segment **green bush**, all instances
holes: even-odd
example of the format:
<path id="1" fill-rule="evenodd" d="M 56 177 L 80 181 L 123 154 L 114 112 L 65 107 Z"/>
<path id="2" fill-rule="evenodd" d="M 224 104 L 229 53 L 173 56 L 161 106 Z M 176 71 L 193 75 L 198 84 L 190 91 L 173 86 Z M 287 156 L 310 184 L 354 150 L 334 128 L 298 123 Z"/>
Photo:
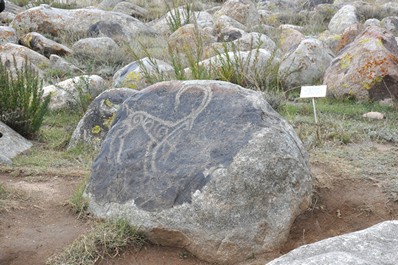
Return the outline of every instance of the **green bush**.
<path id="1" fill-rule="evenodd" d="M 42 80 L 39 77 L 38 73 L 33 69 L 31 64 L 26 59 L 23 66 L 18 68 L 14 57 L 14 65 L 16 69 L 15 75 L 13 75 L 3 62 L 0 59 L 0 120 L 23 136 L 31 139 L 37 136 L 37 133 L 41 126 L 45 114 L 46 114 L 50 100 L 50 95 L 43 98 Z"/>

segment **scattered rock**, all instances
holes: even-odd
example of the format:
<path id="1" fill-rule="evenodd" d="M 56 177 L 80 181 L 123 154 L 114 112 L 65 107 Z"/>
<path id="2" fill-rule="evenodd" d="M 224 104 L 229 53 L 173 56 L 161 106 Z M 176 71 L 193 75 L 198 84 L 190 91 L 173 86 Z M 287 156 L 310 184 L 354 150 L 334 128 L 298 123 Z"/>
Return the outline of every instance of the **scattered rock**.
<path id="1" fill-rule="evenodd" d="M 222 7 L 219 11 L 215 12 L 214 16 L 215 18 L 219 17 L 223 15 L 230 17 L 249 28 L 259 24 L 260 18 L 259 13 L 258 15 L 257 9 L 253 1 L 249 0 L 227 0 L 222 6 Z"/>
<path id="2" fill-rule="evenodd" d="M 12 129 L 5 124 L 0 121 L 0 164 L 4 163 L 5 164 L 10 164 L 12 163 L 11 159 L 23 152 L 27 150 L 32 146 L 31 142 L 27 140 Z"/>
<path id="3" fill-rule="evenodd" d="M 383 18 L 380 23 L 380 25 L 390 31 L 394 36 L 398 36 L 398 16 L 392 16 L 384 18 Z"/>
<path id="4" fill-rule="evenodd" d="M 43 88 L 44 93 L 43 94 L 44 97 L 51 93 L 51 98 L 49 106 L 50 110 L 55 110 L 64 109 L 69 107 L 82 108 L 81 104 L 83 104 L 87 97 L 94 98 L 104 91 L 105 83 L 104 79 L 99 76 L 95 75 L 87 76 L 89 75 L 82 75 L 61 82 L 57 84 L 44 87 Z"/>
<path id="5" fill-rule="evenodd" d="M 300 43 L 296 49 L 285 56 L 281 62 L 278 73 L 279 78 L 286 88 L 290 88 L 299 87 L 303 85 L 315 85 L 323 76 L 325 71 L 328 67 L 334 56 L 333 52 L 320 41 L 316 39 L 305 39 Z"/>
<path id="6" fill-rule="evenodd" d="M 339 265 L 343 264 L 362 265 L 378 265 L 395 264 L 398 259 L 398 221 L 386 221 L 366 229 L 356 232 L 330 238 L 311 244 L 300 247 L 277 259 L 266 265 L 301 265 L 318 264 Z"/>
<path id="7" fill-rule="evenodd" d="M 343 33 L 346 28 L 354 24 L 358 23 L 358 20 L 356 14 L 356 8 L 352 5 L 345 5 L 334 15 L 330 21 L 328 28 L 333 33 L 339 34 Z"/>
<path id="8" fill-rule="evenodd" d="M 121 2 L 117 4 L 116 5 L 113 9 L 114 12 L 120 12 L 138 19 L 143 19 L 147 17 L 148 11 L 144 8 L 141 7 L 133 3 L 127 2 Z"/>
<path id="9" fill-rule="evenodd" d="M 113 77 L 113 86 L 116 88 L 126 87 L 134 89 L 141 89 L 149 85 L 146 79 L 145 74 L 151 75 L 155 77 L 163 74 L 166 75 L 170 72 L 173 71 L 173 67 L 167 63 L 163 61 L 152 58 L 153 59 L 145 58 L 133 62 L 125 66 L 121 69 L 116 72 Z"/>
<path id="10" fill-rule="evenodd" d="M 53 54 L 61 56 L 67 56 L 72 54 L 72 50 L 65 46 L 47 38 L 40 34 L 36 32 L 30 32 L 20 38 L 19 43 L 24 46 L 29 48 L 49 58 L 51 54 Z"/>
<path id="11" fill-rule="evenodd" d="M 61 57 L 57 55 L 52 54 L 49 59 L 50 61 L 50 66 L 49 68 L 53 70 L 57 70 L 65 74 L 81 74 L 84 72 L 83 71 L 71 63 L 67 61 Z"/>
<path id="12" fill-rule="evenodd" d="M 112 38 L 106 37 L 99 37 L 95 38 L 87 38 L 81 39 L 73 44 L 72 49 L 75 56 L 80 56 L 84 59 L 89 59 L 93 60 L 97 62 L 116 62 L 122 59 L 120 55 L 120 49 L 118 45 Z"/>
<path id="13" fill-rule="evenodd" d="M 271 108 L 260 93 L 227 82 L 194 80 L 185 82 L 175 81 L 158 83 L 136 93 L 123 103 L 95 161 L 85 194 L 90 198 L 90 212 L 101 218 L 124 218 L 147 233 L 149 240 L 157 244 L 183 247 L 202 260 L 224 264 L 232 264 L 259 253 L 276 251 L 287 238 L 292 223 L 297 215 L 307 208 L 312 190 L 312 179 L 307 162 L 307 154 L 294 129 Z"/>
<path id="14" fill-rule="evenodd" d="M 361 116 L 365 118 L 374 119 L 381 120 L 385 118 L 384 114 L 383 114 L 379 112 L 369 112 L 364 114 Z"/>
<path id="15" fill-rule="evenodd" d="M 93 8 L 89 9 L 85 8 L 81 9 L 63 9 L 53 8 L 47 5 L 39 5 L 41 6 L 32 8 L 18 14 L 12 23 L 12 27 L 16 29 L 18 34 L 25 34 L 34 31 L 43 34 L 49 34 L 53 36 L 61 37 L 66 34 L 70 36 L 85 38 L 86 37 L 110 37 L 116 41 L 120 40 L 132 44 L 137 36 L 155 37 L 157 35 L 155 31 L 138 20 L 130 16 L 121 13 L 105 11 Z"/>

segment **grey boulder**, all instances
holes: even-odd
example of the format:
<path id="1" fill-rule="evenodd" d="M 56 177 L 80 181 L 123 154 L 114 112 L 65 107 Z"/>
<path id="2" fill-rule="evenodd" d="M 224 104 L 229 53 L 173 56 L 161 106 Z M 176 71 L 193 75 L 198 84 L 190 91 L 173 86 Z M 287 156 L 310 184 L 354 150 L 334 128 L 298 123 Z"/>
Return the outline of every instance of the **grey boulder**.
<path id="1" fill-rule="evenodd" d="M 0 164 L 4 163 L 7 164 L 12 164 L 11 159 L 13 158 L 22 152 L 28 150 L 32 145 L 31 143 L 12 129 L 2 122 L 0 120 Z"/>
<path id="2" fill-rule="evenodd" d="M 254 254 L 277 251 L 286 240 L 292 223 L 298 214 L 307 208 L 312 190 L 312 179 L 308 166 L 307 155 L 293 128 L 274 111 L 259 92 L 251 91 L 230 83 L 218 81 L 193 81 L 160 82 L 138 92 L 126 100 L 119 109 L 112 126 L 92 167 L 92 172 L 84 194 L 89 198 L 89 209 L 95 215 L 102 218 L 124 218 L 147 233 L 149 239 L 156 244 L 183 247 L 201 259 L 222 264 L 232 264 L 246 259 Z"/>
<path id="3" fill-rule="evenodd" d="M 344 264 L 355 265 L 390 265 L 397 264 L 398 258 L 398 221 L 386 221 L 363 230 L 327 239 L 311 244 L 300 247 L 277 259 L 267 264 L 268 265 L 338 265 Z"/>

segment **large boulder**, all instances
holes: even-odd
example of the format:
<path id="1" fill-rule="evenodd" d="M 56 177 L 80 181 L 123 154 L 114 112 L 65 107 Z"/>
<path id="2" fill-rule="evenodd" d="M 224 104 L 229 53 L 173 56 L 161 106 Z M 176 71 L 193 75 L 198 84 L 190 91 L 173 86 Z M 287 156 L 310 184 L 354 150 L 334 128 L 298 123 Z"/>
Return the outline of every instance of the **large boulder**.
<path id="1" fill-rule="evenodd" d="M 3 45 L 0 45 L 0 59 L 3 64 L 6 65 L 13 75 L 17 75 L 17 69 L 21 69 L 23 67 L 28 63 L 39 75 L 44 75 L 42 70 L 47 69 L 50 63 L 49 59 L 39 53 L 28 48 L 24 46 L 12 43 L 7 43 Z"/>
<path id="2" fill-rule="evenodd" d="M 33 31 L 54 36 L 63 37 L 67 36 L 72 37 L 109 37 L 117 41 L 122 41 L 131 43 L 140 35 L 151 37 L 156 35 L 153 29 L 136 19 L 132 17 L 121 13 L 105 11 L 97 9 L 72 9 L 68 10 L 53 8 L 47 5 L 40 5 L 39 7 L 35 7 L 18 14 L 11 24 L 16 29 L 18 34 L 27 33 Z"/>
<path id="3" fill-rule="evenodd" d="M 227 82 L 194 80 L 185 82 L 175 81 L 158 83 L 136 93 L 123 103 L 95 161 L 85 192 L 90 201 L 89 208 L 94 215 L 104 218 L 124 218 L 147 233 L 149 240 L 158 244 L 183 247 L 201 259 L 222 264 L 229 264 L 246 259 L 254 254 L 278 250 L 286 240 L 292 223 L 297 215 L 307 208 L 312 190 L 312 179 L 308 166 L 307 155 L 301 142 L 290 125 L 270 107 L 261 94 Z"/>
<path id="4" fill-rule="evenodd" d="M 361 100 L 381 100 L 387 98 L 398 98 L 398 47 L 394 36 L 385 29 L 375 26 L 370 26 L 351 43 L 347 45 L 331 63 L 329 67 L 325 72 L 324 83 L 328 85 L 328 91 L 331 96 L 338 97 L 354 97 Z"/>
<path id="5" fill-rule="evenodd" d="M 318 83 L 322 79 L 324 72 L 328 67 L 334 56 L 334 53 L 322 42 L 316 39 L 304 39 L 296 48 L 285 56 L 280 65 L 278 73 L 279 78 L 286 88 L 290 88 L 299 87 L 303 85 L 313 85 Z"/>
<path id="6" fill-rule="evenodd" d="M 84 59 L 88 59 L 103 63 L 108 62 L 116 62 L 122 60 L 122 54 L 118 45 L 112 38 L 106 37 L 99 37 L 95 38 L 87 38 L 81 39 L 73 44 L 72 49 L 75 57 L 81 57 Z"/>
<path id="7" fill-rule="evenodd" d="M 351 5 L 344 5 L 332 18 L 328 26 L 329 29 L 332 33 L 339 34 L 343 33 L 346 28 L 354 24 L 358 23 L 358 20 L 356 14 L 356 10 L 355 6 Z"/>
<path id="8" fill-rule="evenodd" d="M 120 105 L 129 97 L 135 94 L 135 90 L 128 88 L 118 88 L 114 89 L 110 89 L 103 92 L 97 97 L 93 101 L 88 108 L 82 119 L 81 119 L 73 133 L 69 143 L 68 148 L 74 147 L 80 144 L 92 146 L 95 150 L 99 150 L 99 149 L 109 130 L 112 124 Z"/>
<path id="9" fill-rule="evenodd" d="M 104 92 L 105 83 L 104 79 L 97 75 L 83 75 L 81 76 L 77 76 L 73 78 L 65 80 L 56 84 L 43 87 L 43 95 L 44 97 L 51 94 L 51 98 L 49 106 L 50 110 L 57 110 L 69 108 L 77 108 L 84 112 L 84 105 L 88 101 L 93 99 L 99 95 L 103 90 Z"/>
<path id="10" fill-rule="evenodd" d="M 22 152 L 28 150 L 33 144 L 27 140 L 9 127 L 5 124 L 0 121 L 0 164 L 11 164 L 11 159 L 13 158 Z"/>
<path id="11" fill-rule="evenodd" d="M 300 247 L 277 259 L 267 264 L 268 265 L 316 265 L 314 264 L 333 265 L 349 264 L 352 265 L 379 265 L 396 264 L 398 259 L 398 221 L 386 221 L 361 231 L 351 233 L 327 239 L 311 244 Z"/>

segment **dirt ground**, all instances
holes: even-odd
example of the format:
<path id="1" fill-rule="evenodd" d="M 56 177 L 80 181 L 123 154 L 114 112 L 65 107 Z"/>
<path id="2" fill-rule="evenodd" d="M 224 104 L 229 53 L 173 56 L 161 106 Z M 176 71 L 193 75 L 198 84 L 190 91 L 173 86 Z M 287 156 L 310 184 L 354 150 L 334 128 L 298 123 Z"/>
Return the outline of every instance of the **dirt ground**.
<path id="1" fill-rule="evenodd" d="M 292 227 L 288 241 L 281 250 L 281 255 L 301 245 L 311 243 L 325 238 L 363 229 L 385 220 L 398 219 L 398 145 L 367 143 L 362 145 L 356 144 L 316 149 L 310 152 L 310 162 L 315 181 L 315 194 L 311 208 L 297 218 Z M 62 169 L 56 174 L 50 174 L 45 176 L 24 174 L 21 170 L 5 170 L 0 168 L 0 183 L 13 193 L 2 205 L 0 215 L 0 264 L 5 265 L 45 264 L 48 257 L 58 253 L 80 235 L 88 231 L 93 225 L 92 221 L 85 219 L 78 219 L 69 209 L 66 202 L 81 181 L 84 174 L 70 173 L 63 175 Z M 204 265 L 208 264 L 191 256 L 182 249 L 178 249 L 147 245 L 140 250 L 127 250 L 121 257 L 101 262 L 101 264 L 126 265 Z M 259 256 L 244 264 L 265 264 L 269 259 Z"/>

